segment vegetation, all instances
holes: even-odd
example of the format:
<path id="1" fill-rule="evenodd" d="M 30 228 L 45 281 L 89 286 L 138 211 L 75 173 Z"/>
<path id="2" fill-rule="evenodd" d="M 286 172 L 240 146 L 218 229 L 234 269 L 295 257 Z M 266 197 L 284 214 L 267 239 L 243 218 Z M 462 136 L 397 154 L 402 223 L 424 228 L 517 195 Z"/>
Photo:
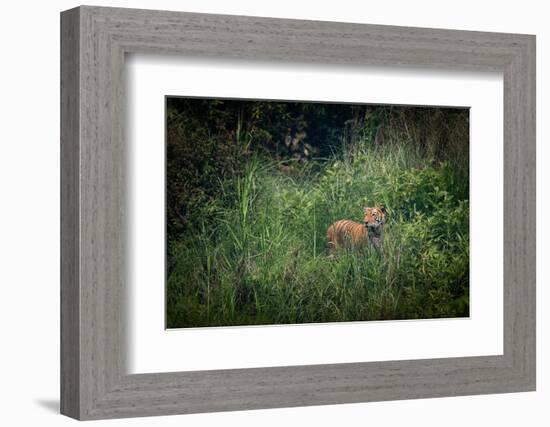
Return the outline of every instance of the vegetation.
<path id="1" fill-rule="evenodd" d="M 469 315 L 469 244 L 468 111 L 456 109 L 242 101 L 167 98 L 167 266 L 167 327 L 186 327 L 452 317 Z M 381 203 L 387 207 L 386 223 L 380 252 L 371 246 L 361 251 L 349 249 L 330 255 L 326 248 L 326 230 L 336 219 L 362 220 L 363 208 Z"/>

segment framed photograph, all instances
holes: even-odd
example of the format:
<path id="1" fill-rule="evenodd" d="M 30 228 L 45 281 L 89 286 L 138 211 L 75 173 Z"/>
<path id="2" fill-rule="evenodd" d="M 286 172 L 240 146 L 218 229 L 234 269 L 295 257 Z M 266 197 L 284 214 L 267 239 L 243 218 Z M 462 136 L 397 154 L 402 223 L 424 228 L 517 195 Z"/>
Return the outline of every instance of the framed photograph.
<path id="1" fill-rule="evenodd" d="M 441 318 L 469 317 L 469 108 L 457 108 L 324 103 L 208 98 L 166 97 L 166 105 L 166 323 L 166 328 L 187 328 Z"/>
<path id="2" fill-rule="evenodd" d="M 82 6 L 61 13 L 61 413 L 81 420 L 329 404 L 535 390 L 535 36 Z"/>

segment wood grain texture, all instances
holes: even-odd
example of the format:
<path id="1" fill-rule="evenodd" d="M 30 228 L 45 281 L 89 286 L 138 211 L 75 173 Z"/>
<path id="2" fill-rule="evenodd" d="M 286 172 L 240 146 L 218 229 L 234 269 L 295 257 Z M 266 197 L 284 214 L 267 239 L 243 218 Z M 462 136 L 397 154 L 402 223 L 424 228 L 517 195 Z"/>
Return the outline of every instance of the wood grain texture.
<path id="1" fill-rule="evenodd" d="M 82 7 L 62 13 L 62 115 L 62 184 L 62 362 L 61 395 L 62 413 L 78 419 L 93 419 L 296 406 L 535 390 L 535 36 L 231 16 L 91 7 Z M 504 209 L 504 355 L 497 356 L 205 371 L 128 375 L 125 367 L 126 349 L 125 300 L 127 281 L 126 169 L 124 57 L 128 53 L 175 54 L 190 57 L 234 58 L 248 60 L 287 61 L 297 65 L 314 63 L 355 67 L 367 64 L 462 70 L 484 70 L 504 72 L 504 95 Z"/>
<path id="2" fill-rule="evenodd" d="M 80 370 L 79 321 L 80 317 L 79 292 L 79 153 L 79 65 L 79 10 L 72 10 L 65 13 L 61 22 L 61 109 L 60 113 L 61 121 L 60 135 L 61 139 L 60 155 L 61 173 L 61 243 L 61 293 L 60 297 L 61 319 L 60 353 L 61 357 L 60 383 L 61 389 L 61 412 L 76 418 L 80 413 L 80 385 L 79 376 Z"/>

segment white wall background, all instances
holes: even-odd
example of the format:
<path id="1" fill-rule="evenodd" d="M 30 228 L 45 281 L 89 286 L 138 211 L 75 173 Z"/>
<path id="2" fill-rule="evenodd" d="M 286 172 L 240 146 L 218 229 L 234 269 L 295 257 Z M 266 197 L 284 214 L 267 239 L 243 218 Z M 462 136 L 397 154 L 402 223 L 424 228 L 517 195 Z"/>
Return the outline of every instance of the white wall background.
<path id="1" fill-rule="evenodd" d="M 58 415 L 59 349 L 59 11 L 76 6 L 79 2 L 58 0 L 48 2 L 28 1 L 4 3 L 2 8 L 0 86 L 0 296 L 0 366 L 4 367 L 0 380 L 0 424 L 10 426 L 27 425 L 56 426 L 68 425 L 72 420 Z M 548 330 L 550 292 L 545 287 L 550 276 L 546 261 L 549 255 L 548 224 L 550 196 L 547 184 L 550 176 L 542 167 L 550 162 L 549 148 L 542 143 L 549 138 L 550 126 L 543 120 L 550 115 L 550 96 L 547 77 L 550 73 L 550 30 L 545 2 L 533 0 L 513 1 L 497 1 L 461 0 L 456 2 L 395 0 L 376 2 L 341 0 L 331 2 L 284 0 L 182 0 L 132 1 L 113 0 L 93 2 L 98 5 L 309 19 L 491 31 L 529 33 L 537 35 L 538 207 L 538 392 L 527 393 L 282 409 L 108 421 L 110 425 L 125 426 L 166 425 L 208 426 L 353 425 L 462 426 L 476 424 L 545 426 L 550 424 L 550 364 L 547 359 L 550 342 Z"/>

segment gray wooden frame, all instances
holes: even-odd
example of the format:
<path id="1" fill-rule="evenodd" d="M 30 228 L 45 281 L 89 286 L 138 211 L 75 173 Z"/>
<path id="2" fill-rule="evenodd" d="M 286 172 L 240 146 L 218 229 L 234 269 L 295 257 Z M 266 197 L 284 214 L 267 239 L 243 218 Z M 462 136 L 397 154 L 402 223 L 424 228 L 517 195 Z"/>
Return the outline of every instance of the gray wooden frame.
<path id="1" fill-rule="evenodd" d="M 298 406 L 535 390 L 535 36 L 322 22 L 82 6 L 61 13 L 61 413 L 79 419 L 94 419 Z M 198 57 L 236 58 L 351 65 L 373 64 L 443 68 L 454 70 L 490 70 L 504 73 L 504 355 L 437 359 L 127 375 L 125 368 L 125 284 L 126 272 L 124 94 L 124 54 L 136 52 L 166 53 Z"/>

